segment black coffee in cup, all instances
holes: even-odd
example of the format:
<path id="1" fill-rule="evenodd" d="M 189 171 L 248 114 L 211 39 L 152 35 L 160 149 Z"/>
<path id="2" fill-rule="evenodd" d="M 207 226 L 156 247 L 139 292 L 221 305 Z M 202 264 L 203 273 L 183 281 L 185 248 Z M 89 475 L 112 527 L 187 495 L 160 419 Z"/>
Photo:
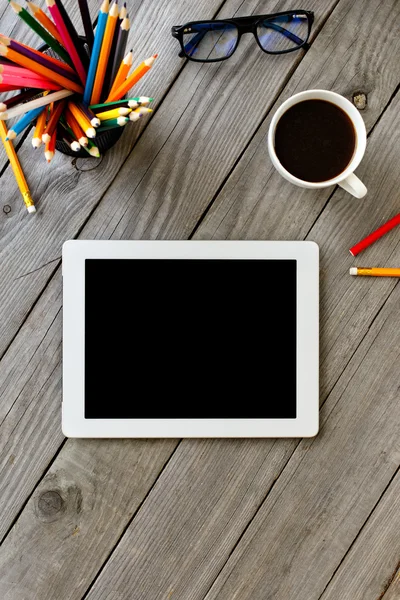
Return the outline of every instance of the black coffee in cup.
<path id="1" fill-rule="evenodd" d="M 346 113 L 336 105 L 328 101 L 316 99 L 311 99 L 299 102 L 291 107 L 282 115 L 277 124 L 275 132 L 275 152 L 282 166 L 291 174 L 301 180 L 311 182 L 320 182 L 327 181 L 341 174 L 351 162 L 356 146 L 356 134 L 352 121 Z"/>

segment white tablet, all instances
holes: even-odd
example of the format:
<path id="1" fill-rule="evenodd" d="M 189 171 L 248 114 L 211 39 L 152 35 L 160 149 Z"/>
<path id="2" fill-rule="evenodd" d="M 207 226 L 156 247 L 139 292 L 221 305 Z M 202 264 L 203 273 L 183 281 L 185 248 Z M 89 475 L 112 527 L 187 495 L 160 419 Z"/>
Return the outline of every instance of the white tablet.
<path id="1" fill-rule="evenodd" d="M 318 429 L 319 247 L 313 242 L 221 241 L 67 241 L 63 247 L 63 431 L 69 437 L 306 437 L 316 435 Z"/>

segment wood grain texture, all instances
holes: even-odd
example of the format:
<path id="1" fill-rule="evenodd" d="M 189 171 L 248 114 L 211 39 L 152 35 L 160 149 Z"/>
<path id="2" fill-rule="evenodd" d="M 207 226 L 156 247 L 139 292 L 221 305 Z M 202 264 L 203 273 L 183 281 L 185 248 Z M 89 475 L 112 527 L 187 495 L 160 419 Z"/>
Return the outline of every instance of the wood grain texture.
<path id="1" fill-rule="evenodd" d="M 69 452 L 59 457 L 37 489 L 24 510 L 23 514 L 3 545 L 0 556 L 0 595 L 3 600 L 23 600 L 30 598 L 49 600 L 56 598 L 81 598 L 151 487 L 178 442 L 171 440 L 109 440 L 105 448 L 103 440 L 68 440 Z M 97 460 L 100 452 L 102 460 Z"/>
<path id="2" fill-rule="evenodd" d="M 382 594 L 396 572 L 400 561 L 400 473 L 398 473 L 383 496 L 349 552 L 322 596 L 320 600 L 377 600 Z"/>
<path id="3" fill-rule="evenodd" d="M 396 573 L 393 579 L 393 581 L 388 588 L 386 592 L 382 597 L 377 599 L 378 600 L 397 600 L 400 596 L 400 568 Z"/>
<path id="4" fill-rule="evenodd" d="M 393 417 L 398 407 L 398 380 L 391 376 L 400 358 L 400 334 L 398 308 L 400 297 L 400 286 L 397 286 L 338 382 L 323 409 L 324 424 L 317 438 L 302 441 L 289 464 L 290 468 L 285 470 L 218 577 L 205 600 L 273 600 L 318 600 L 335 570 L 398 468 L 400 457 L 400 422 Z"/>
<path id="5" fill-rule="evenodd" d="M 48 280 L 50 273 L 45 266 L 61 255 L 61 244 L 67 239 L 75 237 L 114 178 L 118 175 L 124 161 L 149 120 L 141 119 L 139 126 L 131 124 L 117 145 L 103 159 L 100 166 L 98 161 L 91 159 L 78 159 L 75 166 L 71 158 L 57 153 L 49 168 L 43 158 L 41 150 L 35 153 L 28 140 L 18 153 L 29 179 L 33 198 L 37 200 L 37 214 L 30 218 L 16 189 L 14 178 L 10 169 L 6 170 L 0 181 L 1 190 L 0 209 L 0 260 L 2 267 L 0 271 L 0 356 L 12 339 Z M 136 3 L 131 7 L 135 22 L 130 39 L 134 52 L 135 60 L 139 62 L 158 51 L 159 57 L 153 68 L 134 90 L 140 95 L 152 95 L 155 99 L 155 108 L 182 68 L 182 62 L 178 55 L 178 46 L 170 32 L 171 26 L 196 15 L 200 18 L 214 14 L 221 0 L 204 0 L 194 12 L 190 4 L 182 0 L 151 1 Z M 168 108 L 174 119 L 179 120 L 179 105 Z M 137 169 L 133 166 L 124 182 L 125 191 L 130 185 L 131 173 Z M 161 131 L 153 137 L 153 144 L 162 144 Z M 6 205 L 11 208 L 11 212 L 4 213 L 2 208 Z"/>

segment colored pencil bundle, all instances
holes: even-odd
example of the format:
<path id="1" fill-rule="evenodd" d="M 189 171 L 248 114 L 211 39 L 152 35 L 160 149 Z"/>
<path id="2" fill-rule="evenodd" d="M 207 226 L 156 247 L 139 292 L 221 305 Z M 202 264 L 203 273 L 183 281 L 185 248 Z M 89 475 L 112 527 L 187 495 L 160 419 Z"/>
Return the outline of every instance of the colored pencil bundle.
<path id="1" fill-rule="evenodd" d="M 119 6 L 117 0 L 110 6 L 109 0 L 102 0 L 95 30 L 92 23 L 87 0 L 78 0 L 85 38 L 80 37 L 61 0 L 46 0 L 46 10 L 28 0 L 25 8 L 14 0 L 9 0 L 10 6 L 18 16 L 52 52 L 51 56 L 45 51 L 37 50 L 19 41 L 0 34 L 0 92 L 14 92 L 13 96 L 0 100 L 0 133 L 29 212 L 35 211 L 12 141 L 28 127 L 34 127 L 32 145 L 36 150 L 43 144 L 46 161 L 50 163 L 54 157 L 57 140 L 64 143 L 74 152 L 86 151 L 89 156 L 100 157 L 96 137 L 134 122 L 152 111 L 148 106 L 152 99 L 146 96 L 126 97 L 129 91 L 153 65 L 157 55 L 148 58 L 130 72 L 133 64 L 133 51 L 126 52 L 128 38 L 131 24 L 126 5 Z M 16 121 L 10 126 L 4 122 L 15 117 Z"/>

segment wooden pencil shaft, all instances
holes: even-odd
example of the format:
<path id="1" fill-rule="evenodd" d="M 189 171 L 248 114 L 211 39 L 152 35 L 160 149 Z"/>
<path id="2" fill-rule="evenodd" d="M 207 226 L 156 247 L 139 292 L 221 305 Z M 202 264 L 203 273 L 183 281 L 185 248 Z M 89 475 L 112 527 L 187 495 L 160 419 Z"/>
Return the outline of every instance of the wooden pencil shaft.
<path id="1" fill-rule="evenodd" d="M 52 111 L 51 116 L 44 130 L 42 137 L 43 142 L 47 142 L 56 129 L 58 123 L 65 106 L 67 100 L 61 100 L 55 104 L 54 110 Z"/>
<path id="2" fill-rule="evenodd" d="M 121 18 L 121 13 L 120 13 L 117 21 L 115 29 L 113 35 L 111 47 L 109 54 L 106 70 L 103 87 L 102 91 L 103 95 L 108 95 L 111 89 L 115 77 L 115 73 L 113 77 L 114 61 L 117 53 L 119 53 L 119 48 L 121 36 L 121 27 L 123 22 L 124 24 L 125 19 Z M 119 59 L 117 69 L 123 57 L 122 54 L 120 61 Z M 125 20 L 129 23 L 128 19 Z"/>
<path id="3" fill-rule="evenodd" d="M 158 55 L 154 55 L 154 56 L 146 60 L 140 64 L 120 87 L 111 94 L 109 96 L 105 102 L 108 102 L 120 99 L 149 71 Z"/>
<path id="4" fill-rule="evenodd" d="M 122 29 L 122 25 L 118 33 L 118 37 L 114 54 L 112 65 L 110 71 L 110 80 L 112 84 L 107 91 L 107 96 L 114 89 L 114 85 L 117 89 L 126 77 L 129 71 L 129 66 L 127 73 L 126 70 L 123 66 L 123 62 L 127 44 L 129 32 L 129 27 L 126 29 Z M 120 81 L 116 81 L 118 73 L 120 76 Z M 125 19 L 124 21 L 128 21 L 129 24 L 129 19 Z M 126 72 L 125 77 L 122 76 Z"/>
<path id="5" fill-rule="evenodd" d="M 31 1 L 29 1 L 28 6 L 34 16 L 61 45 L 62 43 L 62 39 L 55 25 L 42 9 Z"/>
<path id="6" fill-rule="evenodd" d="M 10 119 L 14 117 L 24 113 L 35 108 L 49 104 L 52 102 L 72 95 L 72 92 L 64 89 L 42 97 L 36 99 L 15 107 L 11 109 L 0 114 L 0 120 Z"/>
<path id="7" fill-rule="evenodd" d="M 8 57 L 16 63 L 22 66 L 24 66 L 38 73 L 43 75 L 59 84 L 63 87 L 82 94 L 83 88 L 81 86 L 63 76 L 62 76 L 48 68 L 25 56 L 13 50 L 9 47 L 0 46 L 0 54 L 5 50 Z"/>
<path id="8" fill-rule="evenodd" d="M 95 34 L 93 47 L 90 60 L 86 84 L 84 92 L 83 101 L 85 105 L 89 105 L 92 95 L 95 78 L 103 39 L 108 17 L 109 7 L 109 0 L 104 0 L 100 8 L 98 23 Z"/>
<path id="9" fill-rule="evenodd" d="M 29 188 L 24 175 L 23 171 L 12 142 L 6 141 L 7 131 L 6 124 L 0 120 L 0 135 L 12 169 L 19 188 L 28 212 L 32 213 L 35 212 L 34 204 L 30 194 Z"/>
<path id="10" fill-rule="evenodd" d="M 48 68 L 73 81 L 79 82 L 79 79 L 77 75 L 70 66 L 53 57 L 50 56 L 14 40 L 9 38 L 6 38 L 0 34 L 0 43 L 10 48 Z"/>
<path id="11" fill-rule="evenodd" d="M 118 5 L 115 1 L 109 12 L 105 31 L 101 47 L 93 89 L 90 103 L 93 104 L 100 102 L 101 98 L 102 89 L 104 81 L 109 54 L 112 42 L 113 35 L 118 17 Z"/>
<path id="12" fill-rule="evenodd" d="M 37 90 L 26 90 L 14 96 L 4 100 L 0 104 L 0 112 L 8 109 L 6 108 L 11 108 L 16 105 L 32 98 L 37 95 Z"/>
<path id="13" fill-rule="evenodd" d="M 65 8 L 62 0 L 55 0 L 55 2 L 61 15 L 63 21 L 68 31 L 70 38 L 73 40 L 75 48 L 78 50 L 79 48 L 81 58 L 86 70 L 87 70 L 89 62 L 89 58 L 86 53 L 85 49 L 84 42 L 80 37 L 77 32 L 70 18 L 68 13 Z"/>
<path id="14" fill-rule="evenodd" d="M 11 0 L 10 5 L 22 20 L 50 47 L 66 62 L 69 63 L 70 62 L 70 58 L 67 52 L 53 36 L 49 34 L 49 32 L 27 11 L 22 7 L 12 0 Z"/>
<path id="15" fill-rule="evenodd" d="M 93 46 L 94 40 L 94 36 L 91 19 L 88 5 L 87 0 L 78 0 L 80 11 L 86 38 L 86 42 L 91 52 Z"/>
<path id="16" fill-rule="evenodd" d="M 56 83 L 49 80 L 44 79 L 26 77 L 14 76 L 0 75 L 0 83 L 3 83 L 7 85 L 13 85 L 18 87 L 21 89 L 29 87 L 44 90 L 52 90 L 56 91 L 62 89 L 62 86 Z"/>

